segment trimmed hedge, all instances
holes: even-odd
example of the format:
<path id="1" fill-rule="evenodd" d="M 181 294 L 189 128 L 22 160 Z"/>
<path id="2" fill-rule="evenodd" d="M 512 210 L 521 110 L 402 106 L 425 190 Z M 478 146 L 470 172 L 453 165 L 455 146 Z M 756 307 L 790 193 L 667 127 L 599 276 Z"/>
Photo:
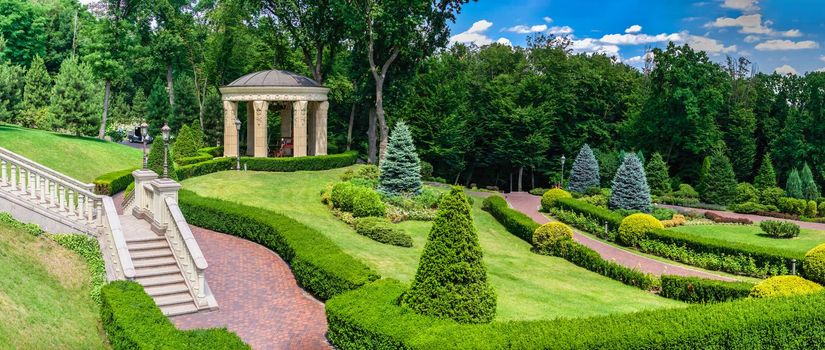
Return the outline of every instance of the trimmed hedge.
<path id="1" fill-rule="evenodd" d="M 711 303 L 731 301 L 748 297 L 754 284 L 745 282 L 730 282 L 693 277 L 689 277 L 670 275 L 661 275 L 661 288 L 660 295 L 667 298 L 693 303 Z"/>
<path id="2" fill-rule="evenodd" d="M 710 211 L 707 211 L 703 214 L 706 218 L 716 223 L 730 223 L 735 224 L 750 225 L 754 223 L 746 218 L 740 218 L 726 217 Z"/>
<path id="3" fill-rule="evenodd" d="M 602 223 L 607 223 L 610 230 L 618 230 L 624 217 L 620 214 L 614 212 L 608 209 L 590 204 L 580 200 L 569 198 L 559 199 L 556 202 L 556 207 L 567 210 L 576 212 L 589 217 Z"/>
<path id="4" fill-rule="evenodd" d="M 130 168 L 132 169 L 127 169 L 104 174 L 98 177 L 94 181 L 95 189 L 95 193 L 111 196 L 125 190 L 130 183 L 134 182 L 134 179 L 131 173 L 138 168 Z"/>
<path id="5" fill-rule="evenodd" d="M 284 215 L 266 210 L 213 198 L 201 197 L 194 193 L 186 190 L 180 190 L 179 195 L 180 208 L 190 224 L 233 235 L 258 243 L 274 251 L 289 264 L 296 279 L 306 290 L 320 299 L 325 300 L 343 292 L 355 289 L 380 277 L 363 263 L 342 251 L 335 243 L 319 232 L 304 225 Z"/>
<path id="6" fill-rule="evenodd" d="M 233 158 L 221 157 L 223 158 L 217 158 L 210 160 L 204 162 L 181 166 L 175 169 L 179 181 L 182 181 L 188 178 L 206 175 L 211 173 L 233 169 L 236 164 L 236 160 Z"/>
<path id="7" fill-rule="evenodd" d="M 245 165 L 247 170 L 258 171 L 283 172 L 327 170 L 349 166 L 355 164 L 357 160 L 358 153 L 353 151 L 332 155 L 299 157 L 269 158 L 240 157 L 241 167 Z M 233 157 L 221 157 L 202 162 L 180 166 L 176 169 L 176 173 L 180 181 L 189 178 L 208 174 L 220 171 L 230 170 L 235 168 L 237 160 Z"/>
<path id="8" fill-rule="evenodd" d="M 140 284 L 130 281 L 115 281 L 103 287 L 102 292 L 101 320 L 113 349 L 117 350 L 122 349 L 252 349 L 234 333 L 229 331 L 224 328 L 181 331 L 164 315 Z"/>
<path id="9" fill-rule="evenodd" d="M 505 199 L 499 196 L 489 196 L 482 202 L 482 208 L 487 211 L 512 234 L 532 244 L 532 238 L 535 230 L 541 226 L 531 218 L 521 212 L 511 209 Z"/>
<path id="10" fill-rule="evenodd" d="M 413 247 L 413 241 L 411 237 L 402 231 L 392 226 L 394 225 L 385 218 L 371 217 L 366 217 L 355 220 L 355 229 L 357 233 L 370 238 L 378 242 L 403 247 Z"/>
<path id="11" fill-rule="evenodd" d="M 178 166 L 182 166 L 189 165 L 206 161 L 213 159 L 214 157 L 208 154 L 200 154 L 195 156 L 189 157 L 182 157 L 175 161 Z"/>
<path id="12" fill-rule="evenodd" d="M 381 280 L 332 299 L 326 303 L 326 313 L 329 327 L 328 337 L 334 346 L 341 349 L 621 349 L 812 349 L 825 347 L 825 313 L 821 312 L 821 306 L 825 301 L 825 292 L 792 298 L 750 299 L 715 304 L 697 305 L 687 308 L 665 309 L 574 319 L 496 322 L 479 325 L 462 325 L 452 321 L 419 315 L 397 304 L 397 300 L 407 287 L 396 280 Z"/>
<path id="13" fill-rule="evenodd" d="M 213 147 L 208 147 L 200 148 L 197 153 L 202 153 L 210 155 L 213 157 L 221 157 L 223 154 L 223 146 L 211 146 Z"/>

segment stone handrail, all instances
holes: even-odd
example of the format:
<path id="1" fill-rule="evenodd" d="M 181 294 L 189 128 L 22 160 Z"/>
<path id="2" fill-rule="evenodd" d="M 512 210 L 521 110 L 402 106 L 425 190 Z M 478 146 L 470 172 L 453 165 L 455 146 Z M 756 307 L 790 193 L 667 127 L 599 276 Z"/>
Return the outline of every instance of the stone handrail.
<path id="1" fill-rule="evenodd" d="M 104 211 L 103 211 L 105 219 L 102 231 L 106 245 L 107 254 L 111 257 L 110 261 L 114 267 L 114 278 L 109 279 L 134 279 L 136 272 L 126 242 L 120 223 L 115 205 L 111 197 L 105 196 L 102 199 Z"/>
<path id="2" fill-rule="evenodd" d="M 94 184 L 81 182 L 43 165 L 33 161 L 23 156 L 13 152 L 0 146 L 0 156 L 13 160 L 20 164 L 24 164 L 42 174 L 48 174 L 55 178 L 59 179 L 63 182 L 79 188 L 85 189 L 91 192 L 94 188 Z"/>
<path id="3" fill-rule="evenodd" d="M 167 220 L 167 237 L 175 254 L 187 283 L 190 287 L 197 302 L 199 307 L 205 307 L 209 303 L 206 299 L 206 291 L 205 270 L 208 266 L 206 260 L 189 227 L 189 226 L 179 208 L 176 199 L 172 197 L 166 197 L 164 201 L 165 213 Z"/>

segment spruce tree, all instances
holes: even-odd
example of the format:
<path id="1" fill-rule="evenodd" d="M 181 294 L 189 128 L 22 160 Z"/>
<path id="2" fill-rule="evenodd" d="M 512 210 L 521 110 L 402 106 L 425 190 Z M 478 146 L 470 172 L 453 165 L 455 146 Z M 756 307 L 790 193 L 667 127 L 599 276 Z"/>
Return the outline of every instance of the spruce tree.
<path id="1" fill-rule="evenodd" d="M 31 111 L 43 108 L 48 106 L 50 97 L 52 80 L 48 73 L 43 59 L 37 54 L 33 60 L 25 76 L 25 85 L 23 95 L 23 109 Z"/>
<path id="2" fill-rule="evenodd" d="M 171 110 L 168 97 L 164 84 L 159 80 L 157 80 L 154 85 L 147 99 L 147 109 L 145 119 L 149 126 L 149 132 L 151 135 L 155 135 L 159 134 L 161 129 L 165 122 L 169 120 L 171 115 Z"/>
<path id="3" fill-rule="evenodd" d="M 650 191 L 642 164 L 635 153 L 626 153 L 624 161 L 618 170 L 612 184 L 612 193 L 608 204 L 611 209 L 618 209 L 637 210 L 647 212 L 651 211 L 651 200 Z"/>
<path id="4" fill-rule="evenodd" d="M 616 151 L 604 151 L 597 149 L 593 151 L 599 164 L 601 187 L 609 187 L 621 162 Z"/>
<path id="5" fill-rule="evenodd" d="M 130 115 L 129 119 L 139 124 L 147 120 L 148 114 L 147 110 L 148 106 L 148 102 L 146 96 L 141 88 L 138 88 L 132 100 Z"/>
<path id="6" fill-rule="evenodd" d="M 196 120 L 190 126 L 192 131 L 195 144 L 198 149 L 206 147 L 205 140 L 205 134 L 203 129 L 200 124 L 200 122 Z"/>
<path id="7" fill-rule="evenodd" d="M 0 60 L 0 122 L 15 122 L 22 100 L 22 95 L 23 85 L 20 77 L 23 73 L 23 68 L 4 61 Z"/>
<path id="8" fill-rule="evenodd" d="M 762 190 L 769 188 L 772 188 L 777 186 L 776 174 L 769 154 L 767 152 L 763 157 L 763 159 L 757 174 L 754 179 L 754 185 L 757 189 Z"/>
<path id="9" fill-rule="evenodd" d="M 154 142 L 151 145 L 149 152 L 147 161 L 149 169 L 155 172 L 161 177 L 163 173 L 164 151 L 164 144 L 161 135 L 157 135 Z M 174 162 L 170 154 L 167 160 L 169 178 L 177 179 L 175 169 Z"/>
<path id="10" fill-rule="evenodd" d="M 94 82 L 94 77 L 89 67 L 81 63 L 73 56 L 63 61 L 58 74 L 55 79 L 51 95 L 51 111 L 68 130 L 78 135 L 97 135 L 98 111 L 97 107 L 98 95 Z"/>
<path id="11" fill-rule="evenodd" d="M 461 188 L 454 187 L 441 201 L 424 249 L 411 287 L 401 298 L 402 303 L 418 313 L 434 317 L 449 318 L 461 323 L 482 323 L 489 322 L 494 318 L 496 309 L 496 294 L 487 281 L 487 272 L 477 234 L 470 212 L 470 207 Z"/>
<path id="12" fill-rule="evenodd" d="M 726 205 L 734 203 L 736 198 L 736 190 L 737 184 L 736 177 L 729 159 L 722 150 L 715 150 L 711 156 L 707 157 L 703 166 L 700 176 L 700 197 L 704 202 L 713 204 Z"/>
<path id="13" fill-rule="evenodd" d="M 809 200 L 817 200 L 820 195 L 818 187 L 815 181 L 810 167 L 806 162 L 803 167 L 802 173 L 800 174 L 800 178 L 802 185 L 802 190 L 803 198 Z"/>
<path id="14" fill-rule="evenodd" d="M 790 197 L 800 199 L 804 197 L 803 186 L 799 173 L 795 168 L 790 173 L 787 180 L 786 185 L 786 194 Z"/>
<path id="15" fill-rule="evenodd" d="M 661 155 L 658 152 L 653 154 L 651 160 L 646 164 L 645 169 L 649 187 L 652 194 L 660 196 L 670 193 L 672 189 L 670 180 L 668 167 Z"/>
<path id="16" fill-rule="evenodd" d="M 393 196 L 396 195 L 416 195 L 420 194 L 422 185 L 420 171 L 420 163 L 410 131 L 406 124 L 401 120 L 394 129 L 390 138 L 385 158 L 380 165 L 380 173 L 378 191 L 385 195 Z"/>
<path id="17" fill-rule="evenodd" d="M 583 193 L 590 188 L 600 188 L 600 182 L 599 165 L 591 148 L 586 144 L 584 144 L 574 161 L 570 178 L 568 184 L 568 190 L 579 193 Z"/>

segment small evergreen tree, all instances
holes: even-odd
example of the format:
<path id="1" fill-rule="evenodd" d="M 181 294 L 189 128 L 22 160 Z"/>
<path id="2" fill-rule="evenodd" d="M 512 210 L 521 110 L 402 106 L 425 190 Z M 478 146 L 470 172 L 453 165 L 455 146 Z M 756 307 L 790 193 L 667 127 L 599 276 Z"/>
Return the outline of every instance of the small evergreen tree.
<path id="1" fill-rule="evenodd" d="M 737 192 L 736 191 L 737 184 L 735 174 L 728 158 L 722 150 L 715 150 L 711 156 L 707 157 L 700 176 L 700 198 L 707 203 L 723 205 L 727 205 L 735 202 Z"/>
<path id="2" fill-rule="evenodd" d="M 817 200 L 820 195 L 818 187 L 814 179 L 811 169 L 807 163 L 805 163 L 801 174 L 800 178 L 802 185 L 802 190 L 803 198 L 810 200 Z"/>
<path id="3" fill-rule="evenodd" d="M 0 60 L 0 122 L 15 122 L 21 105 L 23 85 L 20 76 L 23 72 L 22 68 L 7 62 Z"/>
<path id="4" fill-rule="evenodd" d="M 594 151 L 599 167 L 601 187 L 609 187 L 621 162 L 616 151 L 603 151 L 599 149 L 594 150 Z"/>
<path id="5" fill-rule="evenodd" d="M 164 153 L 164 145 L 161 137 L 158 135 L 152 144 L 149 152 L 147 161 L 149 169 L 155 172 L 161 177 L 163 173 Z M 175 171 L 174 162 L 170 156 L 167 161 L 168 167 L 168 173 L 170 178 L 177 179 Z"/>
<path id="6" fill-rule="evenodd" d="M 804 197 L 803 186 L 799 173 L 796 169 L 793 169 L 789 175 L 786 184 L 786 194 L 790 197 L 796 198 L 800 199 Z"/>
<path id="7" fill-rule="evenodd" d="M 617 209 L 638 210 L 648 212 L 651 210 L 651 197 L 645 173 L 642 165 L 636 154 L 632 153 L 626 153 L 625 159 L 617 172 L 612 184 L 612 193 L 608 204 L 611 209 Z"/>
<path id="8" fill-rule="evenodd" d="M 194 141 L 198 149 L 205 147 L 205 134 L 198 120 L 192 122 L 190 127 L 192 131 Z"/>
<path id="9" fill-rule="evenodd" d="M 166 121 L 170 119 L 171 113 L 168 96 L 164 84 L 162 84 L 160 80 L 157 80 L 154 85 L 147 99 L 147 104 L 145 120 L 146 120 L 149 126 L 149 134 L 156 135 L 160 133 L 160 130 Z"/>
<path id="10" fill-rule="evenodd" d="M 648 182 L 652 194 L 660 196 L 667 194 L 671 192 L 671 180 L 670 180 L 668 167 L 661 155 L 658 152 L 653 154 L 651 160 L 646 164 L 645 169 Z"/>
<path id="11" fill-rule="evenodd" d="M 51 95 L 51 111 L 62 123 L 68 129 L 78 135 L 97 135 L 98 120 L 97 115 L 98 110 L 95 102 L 98 96 L 94 83 L 94 77 L 89 67 L 81 63 L 73 56 L 63 61 L 58 74 L 55 79 Z"/>
<path id="12" fill-rule="evenodd" d="M 584 144 L 581 148 L 573 164 L 571 175 L 568 184 L 568 190 L 575 192 L 584 193 L 587 189 L 595 187 L 600 187 L 600 182 L 599 165 L 589 145 Z"/>
<path id="13" fill-rule="evenodd" d="M 23 109 L 31 111 L 47 107 L 49 102 L 52 81 L 47 70 L 43 59 L 38 54 L 33 59 L 25 77 L 25 85 L 23 95 Z"/>
<path id="14" fill-rule="evenodd" d="M 420 194 L 422 185 L 420 171 L 420 163 L 410 131 L 406 124 L 401 120 L 394 129 L 390 138 L 386 153 L 385 158 L 380 165 L 380 172 L 378 191 L 385 195 L 416 195 Z"/>
<path id="15" fill-rule="evenodd" d="M 173 150 L 173 156 L 176 161 L 182 158 L 191 157 L 196 156 L 200 144 L 195 140 L 196 136 L 193 130 L 188 125 L 184 124 L 179 131 L 174 143 Z"/>
<path id="16" fill-rule="evenodd" d="M 754 185 L 757 189 L 762 190 L 769 188 L 776 187 L 777 183 L 776 174 L 769 154 L 767 152 L 763 157 L 762 163 L 754 179 Z"/>
<path id="17" fill-rule="evenodd" d="M 449 318 L 461 323 L 482 323 L 489 322 L 494 318 L 496 309 L 496 294 L 487 281 L 487 275 L 481 248 L 479 244 L 477 232 L 470 214 L 470 207 L 461 188 L 454 187 L 441 201 L 419 263 L 418 268 L 410 289 L 400 298 L 403 303 L 418 313 L 434 317 Z"/>
<path id="18" fill-rule="evenodd" d="M 644 156 L 643 152 L 640 150 L 636 152 L 636 155 L 638 158 L 643 167 L 644 167 L 646 163 L 646 159 Z"/>
<path id="19" fill-rule="evenodd" d="M 129 119 L 139 124 L 147 120 L 148 116 L 147 107 L 148 109 L 148 102 L 146 96 L 141 88 L 138 88 L 132 100 L 130 115 Z"/>

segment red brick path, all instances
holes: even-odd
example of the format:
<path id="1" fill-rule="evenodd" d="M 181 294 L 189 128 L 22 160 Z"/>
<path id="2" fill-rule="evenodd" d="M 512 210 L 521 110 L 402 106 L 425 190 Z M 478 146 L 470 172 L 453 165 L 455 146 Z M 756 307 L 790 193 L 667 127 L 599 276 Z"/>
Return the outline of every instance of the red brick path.
<path id="1" fill-rule="evenodd" d="M 672 275 L 691 276 L 729 281 L 734 281 L 734 279 L 676 265 L 670 264 L 649 258 L 618 248 L 598 240 L 584 235 L 574 229 L 574 239 L 578 242 L 596 251 L 606 260 L 612 260 L 621 265 L 638 269 L 644 272 L 656 275 L 668 274 Z M 538 211 L 540 205 L 540 197 L 532 195 L 526 192 L 513 192 L 504 196 L 513 208 L 527 215 L 537 222 L 542 224 L 552 221 Z"/>

